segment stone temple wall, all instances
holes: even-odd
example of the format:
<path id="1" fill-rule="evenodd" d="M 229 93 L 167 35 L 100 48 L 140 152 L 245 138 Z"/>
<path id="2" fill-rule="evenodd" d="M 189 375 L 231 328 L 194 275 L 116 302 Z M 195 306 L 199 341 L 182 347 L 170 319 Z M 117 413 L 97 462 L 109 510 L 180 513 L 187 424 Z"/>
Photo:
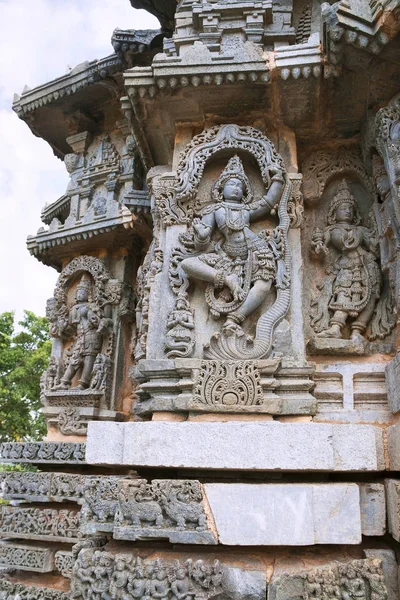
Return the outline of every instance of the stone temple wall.
<path id="1" fill-rule="evenodd" d="M 67 75 L 15 97 L 14 110 L 63 160 L 71 179 L 64 194 L 41 212 L 44 226 L 26 241 L 31 254 L 60 273 L 47 309 L 53 346 L 49 367 L 42 377 L 42 401 L 49 432 L 44 442 L 6 443 L 1 448 L 1 462 L 35 465 L 38 470 L 2 474 L 0 516 L 0 598 L 39 600 L 208 600 L 215 597 L 232 600 L 395 600 L 400 598 L 398 575 L 400 555 L 400 372 L 398 319 L 400 298 L 400 0 L 320 2 L 316 0 L 182 0 L 131 0 L 131 5 L 148 10 L 160 18 L 160 31 L 114 30 L 112 55 L 77 67 Z"/>

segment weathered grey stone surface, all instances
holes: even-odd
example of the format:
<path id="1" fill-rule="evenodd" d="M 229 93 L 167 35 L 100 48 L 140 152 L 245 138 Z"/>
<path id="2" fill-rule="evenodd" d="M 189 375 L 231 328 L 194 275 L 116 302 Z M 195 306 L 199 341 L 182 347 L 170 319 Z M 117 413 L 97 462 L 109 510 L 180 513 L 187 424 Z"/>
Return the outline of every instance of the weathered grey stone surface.
<path id="1" fill-rule="evenodd" d="M 384 535 L 386 531 L 386 509 L 385 488 L 383 484 L 373 483 L 365 483 L 359 484 L 360 492 L 361 517 L 362 533 L 367 536 L 377 536 Z"/>
<path id="2" fill-rule="evenodd" d="M 389 405 L 393 413 L 397 413 L 400 409 L 400 352 L 395 357 L 386 367 L 386 376 L 388 399 Z"/>
<path id="3" fill-rule="evenodd" d="M 370 598 L 377 600 L 387 600 L 386 577 L 380 558 L 371 557 L 371 558 L 354 560 L 346 563 L 332 562 L 316 566 L 312 569 L 290 568 L 286 572 L 282 569 L 273 575 L 268 587 L 268 600 L 303 600 L 312 598 L 325 599 L 337 598 L 366 600 Z"/>
<path id="4" fill-rule="evenodd" d="M 205 490 L 215 521 L 220 544 L 249 546 L 254 545 L 278 545 L 287 546 L 340 543 L 355 544 L 361 542 L 361 529 L 359 491 L 356 484 L 330 484 L 322 485 L 300 484 L 216 484 L 205 484 Z"/>
<path id="5" fill-rule="evenodd" d="M 388 600 L 398 600 L 400 591 L 398 577 L 398 567 L 396 559 L 396 555 L 394 551 L 390 549 L 368 549 L 363 551 L 366 558 L 379 559 L 382 561 L 382 566 L 385 578 L 385 582 L 388 595 Z"/>
<path id="6" fill-rule="evenodd" d="M 34 546 L 11 543 L 0 542 L 0 567 L 9 567 L 15 569 L 26 571 L 31 571 L 41 573 L 51 572 L 54 567 L 54 550 L 43 546 Z"/>
<path id="7" fill-rule="evenodd" d="M 387 428 L 387 440 L 389 461 L 390 471 L 396 471 L 400 470 L 400 425 L 396 424 L 391 426 Z"/>
<path id="8" fill-rule="evenodd" d="M 400 541 L 400 480 L 390 479 L 386 479 L 385 482 L 387 501 L 387 509 L 388 529 L 392 536 L 398 541 Z"/>
<path id="9" fill-rule="evenodd" d="M 152 466 L 210 469 L 344 471 L 378 471 L 384 469 L 382 432 L 379 428 L 367 425 L 336 425 L 307 423 L 243 422 L 178 423 L 174 422 L 153 422 L 107 423 L 93 422 L 89 424 L 86 459 L 89 464 Z"/>

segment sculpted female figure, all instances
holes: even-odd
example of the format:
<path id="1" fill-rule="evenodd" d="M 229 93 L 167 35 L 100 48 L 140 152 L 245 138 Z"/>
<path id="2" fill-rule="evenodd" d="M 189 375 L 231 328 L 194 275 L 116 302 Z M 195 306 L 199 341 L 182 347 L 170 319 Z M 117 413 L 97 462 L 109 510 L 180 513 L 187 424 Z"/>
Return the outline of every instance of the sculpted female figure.
<path id="1" fill-rule="evenodd" d="M 363 334 L 374 312 L 375 304 L 379 297 L 382 281 L 380 269 L 377 262 L 378 254 L 378 242 L 373 231 L 362 225 L 356 202 L 349 189 L 345 180 L 339 185 L 328 215 L 328 226 L 322 231 L 316 229 L 312 239 L 312 247 L 317 254 L 322 253 L 329 255 L 329 245 L 340 254 L 327 270 L 328 275 L 326 295 L 320 295 L 314 302 L 314 312 L 312 323 L 317 332 L 317 337 L 341 338 L 343 328 L 348 320 L 351 319 L 351 337 L 354 342 L 364 342 Z M 322 316 L 329 308 L 329 318 L 328 327 L 320 326 Z"/>
<path id="2" fill-rule="evenodd" d="M 283 239 L 278 235 L 272 235 L 264 231 L 259 234 L 254 233 L 250 227 L 251 223 L 261 219 L 274 210 L 281 197 L 284 181 L 281 173 L 276 172 L 273 176 L 271 185 L 266 196 L 254 203 L 250 182 L 245 174 L 241 160 L 235 155 L 229 161 L 225 169 L 215 184 L 213 191 L 214 202 L 202 217 L 193 219 L 193 248 L 189 256 L 185 257 L 179 265 L 189 279 L 201 280 L 209 283 L 206 292 L 206 300 L 214 317 L 218 318 L 222 314 L 228 314 L 224 327 L 225 333 L 237 332 L 244 320 L 260 306 L 269 293 L 272 285 L 276 280 L 285 278 L 285 267 L 282 259 L 283 253 Z M 221 237 L 218 241 L 213 239 L 213 234 L 219 232 Z M 219 290 L 218 296 L 214 293 Z"/>

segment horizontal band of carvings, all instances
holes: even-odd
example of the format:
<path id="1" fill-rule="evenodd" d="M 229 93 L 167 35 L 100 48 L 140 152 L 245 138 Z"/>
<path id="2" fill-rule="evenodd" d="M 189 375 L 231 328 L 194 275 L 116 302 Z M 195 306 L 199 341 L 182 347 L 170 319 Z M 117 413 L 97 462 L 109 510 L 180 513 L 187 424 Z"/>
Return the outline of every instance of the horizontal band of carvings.
<path id="1" fill-rule="evenodd" d="M 30 90 L 24 90 L 21 96 L 15 95 L 14 98 L 13 109 L 21 119 L 30 112 L 39 108 L 60 100 L 64 97 L 74 94 L 83 88 L 88 86 L 109 76 L 122 71 L 123 67 L 120 59 L 115 53 L 104 58 L 79 65 L 70 71 L 70 73 Z"/>
<path id="2" fill-rule="evenodd" d="M 200 560 L 180 554 L 179 561 L 173 553 L 168 559 L 143 560 L 139 556 L 126 552 L 117 555 L 104 551 L 82 550 L 74 566 L 71 584 L 72 597 L 76 600 L 89 600 L 100 589 L 103 598 L 113 597 L 126 598 L 161 598 L 168 600 L 179 598 L 200 598 L 208 600 L 217 596 L 234 600 L 249 599 L 249 589 L 253 600 L 264 600 L 266 596 L 266 577 L 263 571 L 241 569 L 224 565 L 217 560 Z"/>
<path id="3" fill-rule="evenodd" d="M 48 548 L 39 546 L 30 546 L 26 545 L 0 542 L 0 568 L 8 568 L 41 573 L 45 573 L 53 571 L 54 567 L 54 551 Z"/>
<path id="4" fill-rule="evenodd" d="M 268 596 L 277 600 L 293 600 L 293 598 L 336 598 L 364 600 L 387 600 L 389 596 L 386 586 L 385 575 L 382 564 L 382 560 L 370 558 L 366 559 L 359 559 L 346 563 L 333 562 L 311 569 L 289 574 L 273 575 L 268 588 Z"/>
<path id="5" fill-rule="evenodd" d="M 129 208 L 125 207 L 121 210 L 121 215 L 114 218 L 105 218 L 93 223 L 83 224 L 77 224 L 71 227 L 61 227 L 55 231 L 45 230 L 33 236 L 29 236 L 27 240 L 27 246 L 30 253 L 36 257 L 50 249 L 68 244 L 74 241 L 83 241 L 88 240 L 94 236 L 98 236 L 106 234 L 119 228 L 126 229 L 131 229 L 134 225 L 134 219 L 133 214 L 137 211 L 133 203 Z M 144 212 L 147 207 L 142 207 L 136 212 Z"/>
<path id="6" fill-rule="evenodd" d="M 137 393 L 139 400 L 134 407 L 136 413 L 141 415 L 161 411 L 224 413 L 257 413 L 277 415 L 288 415 L 299 414 L 314 415 L 317 411 L 317 403 L 312 391 L 314 387 L 313 376 L 315 369 L 314 365 L 280 365 L 280 359 L 253 361 L 221 361 L 194 359 L 176 359 L 175 361 L 167 360 L 142 360 L 132 372 L 135 379 L 141 381 Z"/>
<path id="7" fill-rule="evenodd" d="M 54 464 L 58 463 L 69 464 L 80 464 L 85 463 L 85 443 L 61 442 L 7 442 L 0 445 L 0 461 L 7 463 L 43 463 Z"/>
<path id="8" fill-rule="evenodd" d="M 57 589 L 32 586 L 17 582 L 9 581 L 4 579 L 0 579 L 0 593 L 8 600 L 70 600 L 70 593 Z"/>
<path id="9" fill-rule="evenodd" d="M 167 539 L 172 543 L 195 544 L 216 544 L 216 537 L 212 529 L 212 525 L 207 518 L 205 508 L 203 487 L 198 481 L 180 480 L 156 480 L 149 482 L 143 479 L 134 479 L 100 476 L 87 478 L 84 487 L 84 496 L 81 515 L 81 531 L 85 536 L 100 533 L 112 533 L 114 538 L 122 540 Z"/>
<path id="10" fill-rule="evenodd" d="M 1 479 L 2 498 L 6 500 L 26 500 L 32 502 L 61 502 L 66 501 L 79 502 L 83 496 L 84 485 L 86 477 L 84 475 L 80 475 L 65 473 L 43 473 L 21 472 L 12 472 L 8 473 L 4 473 Z"/>
<path id="11" fill-rule="evenodd" d="M 0 506 L 0 537 L 5 538 L 11 538 L 67 542 L 73 543 L 79 540 L 81 536 L 79 529 L 79 511 L 66 509 L 59 510 L 44 508 L 25 508 L 5 506 Z"/>

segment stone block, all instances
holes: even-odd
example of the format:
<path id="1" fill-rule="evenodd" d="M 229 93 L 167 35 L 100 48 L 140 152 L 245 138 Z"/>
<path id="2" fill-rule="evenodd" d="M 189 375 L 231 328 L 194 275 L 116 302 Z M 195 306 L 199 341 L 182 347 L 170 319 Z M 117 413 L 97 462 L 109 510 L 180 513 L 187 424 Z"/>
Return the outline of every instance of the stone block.
<path id="1" fill-rule="evenodd" d="M 26 571 L 30 571 L 40 573 L 47 573 L 53 571 L 54 565 L 54 550 L 43 546 L 32 546 L 19 544 L 0 542 L 0 568 L 8 568 Z"/>
<path id="2" fill-rule="evenodd" d="M 320 544 L 339 544 L 343 543 L 352 544 L 357 544 L 361 542 L 361 522 L 359 490 L 355 484 L 329 484 L 325 485 L 313 485 L 314 524 L 315 543 Z"/>
<path id="3" fill-rule="evenodd" d="M 220 543 L 226 545 L 234 545 L 249 546 L 254 545 L 289 546 L 338 543 L 357 544 L 361 541 L 361 531 L 359 493 L 357 484 L 324 484 L 320 485 L 304 484 L 205 484 L 204 488 L 213 514 Z"/>
<path id="4" fill-rule="evenodd" d="M 396 424 L 391 426 L 387 428 L 387 439 L 389 462 L 389 469 L 392 471 L 400 471 L 400 424 Z"/>
<path id="5" fill-rule="evenodd" d="M 394 551 L 390 549 L 369 549 L 364 551 L 365 558 L 376 559 L 380 559 L 382 562 L 382 566 L 388 595 L 386 600 L 398 600 L 400 596 L 399 595 L 398 567 L 396 559 L 396 555 Z"/>
<path id="6" fill-rule="evenodd" d="M 248 422 L 146 422 L 112 423 L 93 422 L 89 423 L 86 459 L 89 464 L 201 469 L 316 471 L 378 471 L 384 468 L 382 433 L 380 428 L 368 425 L 338 425 L 306 423 Z"/>
<path id="7" fill-rule="evenodd" d="M 375 483 L 364 483 L 359 484 L 360 492 L 361 517 L 362 531 L 363 535 L 370 536 L 378 536 L 386 534 L 386 508 L 385 489 L 383 484 Z"/>
<path id="8" fill-rule="evenodd" d="M 385 373 L 386 373 L 387 392 L 389 405 L 393 413 L 397 413 L 400 409 L 400 353 L 398 353 L 386 367 Z"/>
<path id="9" fill-rule="evenodd" d="M 388 529 L 394 539 L 400 542 L 400 480 L 390 479 L 386 479 L 385 482 L 387 502 Z"/>

